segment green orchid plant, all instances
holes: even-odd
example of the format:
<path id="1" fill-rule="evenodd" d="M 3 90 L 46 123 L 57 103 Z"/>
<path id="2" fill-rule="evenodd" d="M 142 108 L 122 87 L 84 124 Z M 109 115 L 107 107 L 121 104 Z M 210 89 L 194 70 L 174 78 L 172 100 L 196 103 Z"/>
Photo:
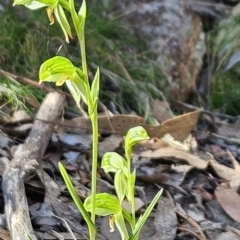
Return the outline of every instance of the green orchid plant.
<path id="1" fill-rule="evenodd" d="M 125 139 L 125 153 L 126 159 L 117 153 L 113 152 L 108 152 L 103 155 L 101 166 L 105 172 L 111 172 L 115 173 L 114 180 L 114 184 L 117 197 L 107 193 L 97 193 L 95 197 L 95 213 L 99 216 L 109 216 L 110 231 L 114 231 L 114 224 L 116 224 L 121 236 L 121 240 L 138 240 L 140 232 L 149 215 L 162 193 L 162 189 L 159 191 L 151 202 L 144 214 L 135 223 L 135 208 L 134 193 L 135 187 L 136 171 L 131 172 L 131 161 L 132 147 L 140 141 L 150 139 L 145 129 L 139 125 L 137 127 L 131 128 L 128 132 Z M 60 163 L 59 165 L 61 173 L 64 179 L 69 191 L 73 198 L 79 210 L 89 224 L 92 224 L 91 220 L 87 212 L 92 212 L 93 196 L 91 195 L 82 203 L 81 199 L 79 198 L 63 165 Z M 131 215 L 126 209 L 121 206 L 125 196 L 131 205 Z M 128 232 L 125 221 L 127 221 L 131 228 L 131 233 Z"/>
<path id="2" fill-rule="evenodd" d="M 136 240 L 139 238 L 139 234 L 144 224 L 152 210 L 162 193 L 162 190 L 159 191 L 150 204 L 144 214 L 140 217 L 136 224 L 135 215 L 135 201 L 134 197 L 135 187 L 136 173 L 135 169 L 132 173 L 131 166 L 131 161 L 132 147 L 140 141 L 150 139 L 145 129 L 140 126 L 136 126 L 138 127 L 131 128 L 128 132 L 125 139 L 125 153 L 126 159 L 117 153 L 113 152 L 108 152 L 103 155 L 101 166 L 105 172 L 115 172 L 114 180 L 114 184 L 117 198 L 109 194 L 105 193 L 101 193 L 96 195 L 96 200 L 98 200 L 96 204 L 100 211 L 95 213 L 101 216 L 111 215 L 109 221 L 111 230 L 115 230 L 114 229 L 113 223 L 116 222 L 116 225 L 121 235 L 122 240 L 132 239 Z M 121 205 L 125 197 L 131 205 L 131 214 L 128 213 Z M 89 196 L 84 203 L 84 206 L 87 211 L 90 211 L 90 207 L 92 203 L 92 196 Z M 124 220 L 128 221 L 131 227 L 131 233 L 130 238 Z M 102 199 L 108 199 L 107 203 Z M 109 212 L 111 206 L 111 212 Z"/>
<path id="3" fill-rule="evenodd" d="M 134 192 L 135 188 L 136 172 L 131 170 L 131 161 L 132 147 L 138 142 L 149 138 L 145 129 L 140 126 L 130 129 L 125 138 L 125 153 L 126 159 L 114 152 L 104 153 L 101 166 L 106 172 L 115 172 L 114 183 L 117 197 L 107 193 L 96 193 L 96 184 L 98 152 L 98 116 L 97 109 L 99 93 L 99 88 L 100 72 L 98 67 L 91 85 L 88 78 L 88 73 L 85 46 L 85 37 L 84 33 L 86 14 L 86 1 L 84 0 L 78 12 L 75 9 L 74 0 L 14 0 L 14 5 L 23 5 L 32 10 L 46 7 L 48 17 L 51 25 L 55 22 L 55 17 L 61 28 L 68 43 L 70 38 L 72 38 L 71 28 L 65 13 L 65 11 L 70 13 L 74 28 L 77 35 L 80 46 L 81 58 L 81 68 L 75 66 L 69 59 L 60 56 L 56 56 L 44 62 L 41 66 L 39 72 L 40 83 L 45 82 L 53 82 L 58 86 L 66 84 L 79 109 L 81 99 L 88 107 L 88 114 L 92 123 L 92 161 L 91 194 L 83 203 L 79 197 L 63 165 L 59 162 L 59 168 L 66 185 L 77 207 L 88 225 L 89 231 L 90 239 L 94 240 L 96 236 L 95 216 L 109 216 L 110 228 L 113 232 L 115 223 L 121 235 L 122 240 L 137 240 L 144 224 L 152 210 L 162 193 L 162 189 L 158 192 L 143 215 L 141 215 L 136 223 L 135 212 Z M 131 214 L 121 206 L 122 202 L 126 197 L 131 206 Z M 126 221 L 131 225 L 131 232 L 129 233 L 126 227 Z"/>

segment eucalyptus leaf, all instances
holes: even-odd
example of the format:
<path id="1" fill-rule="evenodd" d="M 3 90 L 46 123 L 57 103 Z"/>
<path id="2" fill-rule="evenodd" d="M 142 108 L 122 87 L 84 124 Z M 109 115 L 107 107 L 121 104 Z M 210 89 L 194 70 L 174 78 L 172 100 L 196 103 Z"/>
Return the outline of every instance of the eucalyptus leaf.
<path id="1" fill-rule="evenodd" d="M 98 193 L 100 194 L 96 194 L 95 203 L 95 211 L 97 215 L 102 216 L 106 216 L 116 214 L 120 212 L 121 212 L 122 208 L 118 199 L 114 196 L 110 194 L 106 193 Z M 85 211 L 91 212 L 92 210 L 92 195 L 86 199 L 84 203 L 84 208 L 87 210 Z"/>

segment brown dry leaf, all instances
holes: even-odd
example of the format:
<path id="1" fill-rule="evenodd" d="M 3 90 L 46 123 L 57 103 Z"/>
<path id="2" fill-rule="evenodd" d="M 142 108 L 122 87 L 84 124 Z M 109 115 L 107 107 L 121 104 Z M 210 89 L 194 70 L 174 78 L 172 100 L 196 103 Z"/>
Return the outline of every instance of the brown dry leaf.
<path id="1" fill-rule="evenodd" d="M 9 231 L 6 230 L 2 227 L 1 226 L 0 233 L 0 239 L 8 240 L 12 240 L 11 239 Z"/>
<path id="2" fill-rule="evenodd" d="M 149 149 L 156 149 L 164 147 L 167 147 L 168 145 L 168 144 L 163 142 L 161 139 L 155 138 L 150 138 L 152 139 L 144 140 L 141 141 L 135 145 L 134 149 L 135 151 L 136 147 Z"/>
<path id="3" fill-rule="evenodd" d="M 201 153 L 201 156 L 198 156 L 185 151 L 183 151 L 170 147 L 164 147 L 153 151 L 149 150 L 150 151 L 145 151 L 139 154 L 140 157 L 144 157 L 148 158 L 155 159 L 163 158 L 167 160 L 179 160 L 184 161 L 190 165 L 190 166 L 195 167 L 199 169 L 205 169 L 210 165 L 214 170 L 219 177 L 224 179 L 230 182 L 230 184 L 229 182 L 231 188 L 237 188 L 240 184 L 240 166 L 236 160 L 230 152 L 227 153 L 229 153 L 233 163 L 234 168 L 230 168 L 218 163 L 215 159 L 211 158 L 208 154 L 205 154 Z"/>
<path id="4" fill-rule="evenodd" d="M 79 168 L 78 172 L 80 176 L 81 181 L 80 179 L 81 184 L 84 184 L 92 182 L 91 181 L 89 174 L 88 172 L 87 174 L 87 172 L 80 169 Z"/>
<path id="5" fill-rule="evenodd" d="M 27 103 L 34 107 L 36 109 L 37 109 L 41 106 L 40 105 L 36 98 L 29 96 L 24 96 L 25 101 L 27 101 Z"/>
<path id="6" fill-rule="evenodd" d="M 154 183 L 161 185 L 159 184 L 165 183 L 170 179 L 170 175 L 163 173 L 158 173 L 160 174 L 143 175 L 137 176 L 137 180 L 138 180 L 152 184 L 156 184 Z"/>
<path id="7" fill-rule="evenodd" d="M 179 160 L 185 161 L 185 162 L 194 167 L 201 169 L 205 169 L 208 165 L 209 160 L 204 160 L 200 158 L 200 157 L 187 152 L 175 149 L 171 147 L 164 147 L 166 148 L 161 148 L 154 151 L 146 151 L 141 153 L 140 156 L 141 157 L 145 157 L 153 159 L 157 159 L 162 158 L 172 160 L 174 159 Z M 205 157 L 209 157 L 208 155 Z"/>
<path id="8" fill-rule="evenodd" d="M 79 167 L 76 163 L 75 165 L 65 165 L 65 169 L 69 172 L 76 172 L 77 169 L 78 171 Z"/>
<path id="9" fill-rule="evenodd" d="M 232 189 L 222 187 L 218 187 L 215 191 L 215 194 L 217 199 L 219 203 L 229 216 L 237 222 L 240 222 L 240 197 L 238 193 L 236 193 L 236 191 Z"/>
<path id="10" fill-rule="evenodd" d="M 153 101 L 153 114 L 154 116 L 160 123 L 170 119 L 174 117 L 174 116 L 170 108 L 169 104 L 165 101 L 161 101 L 157 99 Z"/>
<path id="11" fill-rule="evenodd" d="M 154 137 L 161 138 L 167 133 L 171 134 L 174 139 L 180 141 L 186 139 L 197 122 L 200 114 L 202 110 L 201 109 L 196 111 L 185 114 L 171 119 L 162 123 L 162 125 L 156 126 L 150 126 L 145 122 L 143 118 L 138 116 L 124 115 L 106 116 L 102 116 L 98 117 L 99 131 L 101 133 L 113 133 L 121 135 L 126 135 L 126 134 L 130 128 L 138 126 L 143 126 L 147 131 L 150 137 Z M 89 119 L 81 117 L 70 120 L 64 120 L 64 125 L 67 131 L 75 132 L 75 133 L 79 132 L 80 133 L 84 130 L 91 130 L 91 123 Z M 63 124 L 59 122 L 59 125 Z"/>
<path id="12" fill-rule="evenodd" d="M 171 134 L 174 139 L 177 140 L 181 141 L 187 138 L 190 133 L 194 127 L 197 123 L 199 116 L 202 110 L 201 109 L 190 113 L 189 113 L 176 117 L 165 122 L 161 125 L 162 131 L 163 133 L 164 131 L 164 135 L 167 133 Z"/>
<path id="13" fill-rule="evenodd" d="M 237 161 L 231 153 L 231 152 L 227 150 L 227 151 L 231 158 L 233 166 L 233 168 L 230 168 L 218 163 L 214 160 L 212 160 L 209 162 L 210 166 L 214 169 L 218 176 L 230 182 L 230 184 L 229 182 L 231 188 L 237 188 L 240 184 L 240 167 Z"/>
<path id="14" fill-rule="evenodd" d="M 214 169 L 218 176 L 230 182 L 230 186 L 233 188 L 235 188 L 239 186 L 240 184 L 240 171 L 238 170 L 227 167 L 221 164 L 219 164 L 214 160 L 212 160 L 209 162 L 211 167 Z"/>
<path id="15" fill-rule="evenodd" d="M 185 143 L 178 141 L 177 141 L 169 134 L 164 135 L 161 139 L 166 145 L 167 143 L 167 146 L 170 146 L 174 148 L 179 150 L 188 151 L 190 150 L 190 145 L 188 140 L 189 136 L 184 142 Z"/>

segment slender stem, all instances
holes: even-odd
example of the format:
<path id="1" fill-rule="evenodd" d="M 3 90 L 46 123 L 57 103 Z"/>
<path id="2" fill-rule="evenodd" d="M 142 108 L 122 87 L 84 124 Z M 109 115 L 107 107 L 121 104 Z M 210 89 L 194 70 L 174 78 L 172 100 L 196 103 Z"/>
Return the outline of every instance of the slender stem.
<path id="1" fill-rule="evenodd" d="M 82 69 L 84 74 L 85 81 L 88 85 L 88 88 L 90 94 L 90 86 L 88 78 L 88 74 L 87 65 L 86 58 L 85 43 L 85 37 L 83 33 L 82 39 L 79 39 L 81 52 L 82 65 Z"/>
<path id="2" fill-rule="evenodd" d="M 98 149 L 98 125 L 97 112 L 97 108 L 96 108 L 89 118 L 91 118 L 92 126 L 93 139 L 92 140 L 92 183 L 91 187 L 92 201 L 92 211 L 91 218 L 94 223 L 95 223 L 95 203 L 96 189 L 96 185 L 97 167 Z"/>
<path id="3" fill-rule="evenodd" d="M 97 167 L 98 147 L 98 126 L 97 111 L 97 107 L 91 115 L 90 113 L 90 117 L 92 125 L 92 153 L 92 175 L 91 186 L 92 204 L 91 219 L 94 224 L 95 224 L 95 209 L 96 189 L 96 185 Z M 87 89 L 89 97 L 89 104 L 88 108 L 91 109 L 93 104 L 92 99 L 91 101 L 91 96 L 90 91 L 91 93 L 88 77 L 88 73 L 86 60 L 85 43 L 84 35 L 83 33 L 83 38 L 79 39 L 81 51 L 82 66 L 83 74 L 84 72 L 85 81 L 88 85 Z M 90 232 L 90 239 L 95 239 L 96 232 Z"/>
<path id="4" fill-rule="evenodd" d="M 95 213 L 96 185 L 97 165 L 98 145 L 98 128 L 97 111 L 97 107 L 91 115 L 90 113 L 90 117 L 92 125 L 92 133 L 93 137 L 92 148 L 92 175 L 91 186 L 92 204 L 91 219 L 94 224 L 95 224 Z M 85 42 L 84 29 L 82 29 L 81 39 L 79 35 L 78 38 L 80 45 L 82 64 L 82 69 L 84 74 L 85 82 L 86 84 L 87 82 L 87 89 L 89 100 L 88 108 L 91 110 L 93 106 L 93 102 L 92 101 L 90 91 L 91 93 L 90 84 L 88 78 L 88 74 L 86 57 Z M 93 234 L 90 234 L 90 238 L 91 236 Z"/>
<path id="5" fill-rule="evenodd" d="M 125 155 L 127 160 L 128 166 L 128 172 L 130 176 L 131 173 L 131 157 L 128 153 L 126 148 L 125 150 Z"/>
<path id="6" fill-rule="evenodd" d="M 90 240 L 95 240 L 96 238 L 96 231 L 92 229 L 89 229 L 89 234 Z"/>
<path id="7" fill-rule="evenodd" d="M 129 175 L 128 182 L 128 188 L 130 192 L 131 209 L 132 215 L 132 229 L 133 227 L 132 231 L 135 227 L 135 205 L 134 192 L 135 192 L 134 190 L 135 182 L 132 182 L 131 164 L 131 154 L 130 156 L 125 148 L 125 150 L 126 156 L 128 164 L 128 177 Z"/>
<path id="8" fill-rule="evenodd" d="M 135 191 L 134 186 L 136 184 L 132 184 L 134 185 L 131 185 L 130 189 L 131 193 L 131 199 L 132 197 L 131 201 L 131 205 L 132 219 L 132 225 L 134 230 L 135 228 L 135 200 L 134 195 Z"/>
<path id="9" fill-rule="evenodd" d="M 91 185 L 92 205 L 91 218 L 94 224 L 95 224 L 95 206 L 96 186 L 97 166 L 98 146 L 98 126 L 97 111 L 97 107 L 91 115 L 90 113 L 90 117 L 92 125 L 92 172 Z M 81 48 L 82 62 L 82 66 L 86 81 L 88 84 L 88 89 L 87 89 L 89 97 L 89 103 L 88 107 L 91 111 L 93 103 L 91 98 L 90 89 L 90 85 L 88 79 L 87 66 L 86 62 L 85 45 L 84 41 L 83 39 L 80 43 Z"/>

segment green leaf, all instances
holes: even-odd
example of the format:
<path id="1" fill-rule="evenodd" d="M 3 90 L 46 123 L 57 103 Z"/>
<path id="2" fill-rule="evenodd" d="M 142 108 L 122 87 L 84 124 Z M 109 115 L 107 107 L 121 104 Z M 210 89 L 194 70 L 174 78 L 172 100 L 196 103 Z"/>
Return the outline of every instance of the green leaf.
<path id="1" fill-rule="evenodd" d="M 78 16 L 78 15 L 75 10 L 74 0 L 69 0 L 69 5 L 70 11 L 74 26 L 77 32 L 78 37 L 79 35 L 79 31 L 78 33 L 80 24 L 80 20 Z"/>
<path id="2" fill-rule="evenodd" d="M 32 240 L 31 235 L 30 237 L 28 233 L 28 239 L 31 240 Z"/>
<path id="3" fill-rule="evenodd" d="M 28 8 L 32 10 L 34 10 L 45 7 L 48 5 L 42 3 L 38 1 L 26 0 L 14 0 L 13 6 L 18 5 L 23 5 Z"/>
<path id="4" fill-rule="evenodd" d="M 87 8 L 86 4 L 86 0 L 83 0 L 82 4 L 78 13 L 78 17 L 79 16 L 82 18 L 86 19 Z"/>
<path id="5" fill-rule="evenodd" d="M 105 172 L 118 172 L 116 171 L 121 170 L 128 171 L 124 169 L 127 168 L 127 163 L 125 159 L 117 153 L 115 152 L 108 152 L 103 155 L 103 156 L 101 164 L 101 168 L 103 168 Z M 126 173 L 127 175 L 127 172 Z"/>
<path id="6" fill-rule="evenodd" d="M 124 208 L 122 208 L 122 212 L 124 217 L 129 223 L 131 227 L 132 231 L 134 228 L 132 218 L 128 211 Z"/>
<path id="7" fill-rule="evenodd" d="M 129 238 L 129 236 L 126 226 L 122 212 L 120 212 L 114 215 L 115 219 L 116 225 L 120 233 L 121 237 L 122 240 L 128 240 Z"/>
<path id="8" fill-rule="evenodd" d="M 91 100 L 89 99 L 90 100 L 88 105 L 89 107 L 88 112 L 90 116 L 94 115 L 95 116 L 96 115 L 96 111 L 95 110 L 97 109 L 98 101 L 93 102 L 91 98 Z"/>
<path id="9" fill-rule="evenodd" d="M 49 7 L 53 8 L 57 5 L 59 1 L 57 0 L 14 0 L 13 6 L 18 5 L 23 5 L 28 8 L 32 10 L 34 10 L 44 7 L 48 6 Z"/>
<path id="10" fill-rule="evenodd" d="M 57 0 L 38 0 L 38 2 L 39 2 L 46 5 L 47 6 L 53 8 L 57 5 L 59 1 Z"/>
<path id="11" fill-rule="evenodd" d="M 30 4 L 33 2 L 37 2 L 38 1 L 28 0 L 14 0 L 13 6 L 17 5 L 21 5 Z"/>
<path id="12" fill-rule="evenodd" d="M 82 39 L 84 38 L 84 32 L 85 24 L 87 9 L 86 2 L 87 1 L 83 0 L 81 7 L 78 13 L 79 21 L 80 24 L 79 25 L 77 29 L 76 27 L 78 34 L 79 32 L 79 38 Z"/>
<path id="13" fill-rule="evenodd" d="M 78 68 L 76 68 L 76 70 L 73 74 L 70 79 L 71 81 L 76 87 L 79 90 L 81 97 L 86 104 L 88 105 L 90 103 L 88 102 L 89 98 L 87 88 L 88 87 L 86 83 L 85 84 L 85 80 L 83 72 Z"/>
<path id="14" fill-rule="evenodd" d="M 69 3 L 67 0 L 57 0 L 60 5 L 65 9 L 70 12 Z"/>
<path id="15" fill-rule="evenodd" d="M 98 67 L 93 81 L 91 87 L 91 95 L 93 103 L 97 103 L 99 95 L 99 89 L 100 73 L 99 69 Z"/>
<path id="16" fill-rule="evenodd" d="M 69 35 L 72 39 L 72 35 L 70 26 L 67 19 L 64 11 L 62 6 L 58 4 L 54 9 L 54 13 L 56 17 L 56 18 L 60 25 L 65 36 L 65 41 L 69 43 Z"/>
<path id="17" fill-rule="evenodd" d="M 78 106 L 81 98 L 87 104 L 88 104 L 87 85 L 85 81 L 84 75 L 81 69 L 75 67 L 70 60 L 64 57 L 58 56 L 56 56 L 44 62 L 41 66 L 39 71 L 39 75 L 40 83 L 46 81 L 51 82 L 55 82 L 57 86 L 61 86 L 65 81 L 74 99 Z"/>
<path id="18" fill-rule="evenodd" d="M 120 212 L 121 212 L 122 208 L 120 204 L 118 199 L 114 196 L 107 193 L 98 193 L 100 194 L 96 194 L 95 203 L 95 211 L 97 215 L 102 216 L 106 216 L 116 214 Z M 84 208 L 87 210 L 85 211 L 91 212 L 92 210 L 92 196 L 90 196 L 85 200 L 84 204 Z"/>
<path id="19" fill-rule="evenodd" d="M 163 189 L 161 189 L 155 196 L 153 200 L 152 200 L 150 204 L 143 215 L 141 216 L 140 217 L 137 222 L 135 226 L 135 228 L 132 234 L 129 239 L 130 240 L 138 240 L 139 235 L 141 230 L 149 216 L 152 211 L 152 210 L 160 197 L 163 191 Z"/>
<path id="20" fill-rule="evenodd" d="M 75 189 L 65 169 L 61 163 L 59 161 L 59 169 L 66 185 L 68 189 L 68 190 L 72 197 L 78 209 L 82 215 L 85 221 L 86 221 L 89 228 L 90 229 L 93 231 L 96 231 L 96 228 L 84 206 Z"/>
<path id="21" fill-rule="evenodd" d="M 127 185 L 128 181 L 126 176 L 122 170 L 118 170 L 115 175 L 114 180 L 114 184 L 117 195 L 121 205 L 122 204 L 122 200 L 123 201 L 125 196 L 127 192 Z"/>
<path id="22" fill-rule="evenodd" d="M 134 145 L 140 141 L 149 139 L 149 137 L 147 131 L 141 126 L 136 126 L 138 127 L 131 128 L 128 132 L 125 139 L 125 152 L 127 160 L 129 161 L 131 156 L 132 148 Z"/>
<path id="23" fill-rule="evenodd" d="M 127 194 L 127 198 L 129 202 L 135 201 L 134 200 L 134 194 L 135 188 L 136 174 L 136 170 L 134 170 L 133 173 L 128 176 L 128 182 L 127 186 L 128 186 L 127 192 L 126 196 Z"/>
<path id="24" fill-rule="evenodd" d="M 73 84 L 69 79 L 68 81 L 67 79 L 66 84 L 70 92 L 76 103 L 78 107 L 80 106 L 81 94 L 79 90 L 76 86 L 77 85 Z"/>

